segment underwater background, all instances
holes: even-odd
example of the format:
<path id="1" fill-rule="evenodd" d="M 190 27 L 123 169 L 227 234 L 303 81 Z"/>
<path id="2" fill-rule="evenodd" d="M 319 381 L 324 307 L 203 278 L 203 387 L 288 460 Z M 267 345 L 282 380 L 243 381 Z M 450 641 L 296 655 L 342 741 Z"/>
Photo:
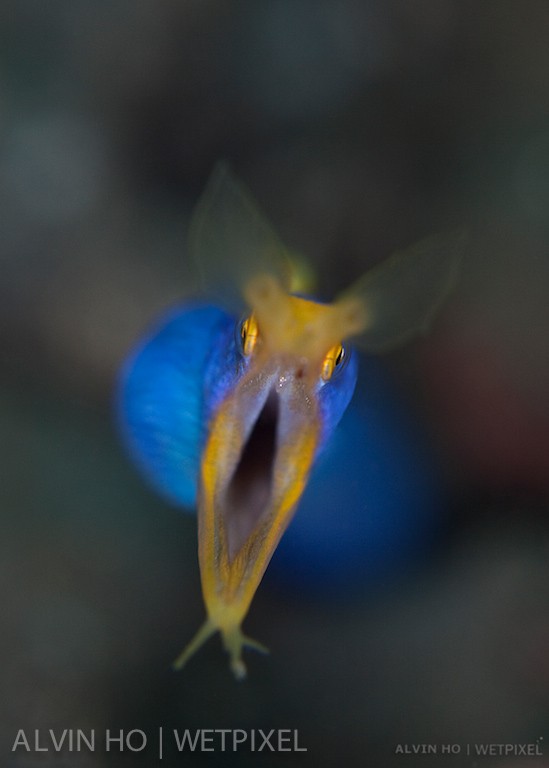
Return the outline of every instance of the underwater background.
<path id="1" fill-rule="evenodd" d="M 156 765 L 157 728 L 297 729 L 306 753 L 165 751 L 164 765 L 327 766 L 549 765 L 549 11 L 545 0 L 414 0 L 338 0 L 164 0 L 41 2 L 7 0 L 0 6 L 0 418 L 2 441 L 0 469 L 1 763 L 14 768 Z M 317 520 L 297 518 L 253 602 L 244 629 L 271 648 L 267 658 L 247 651 L 248 680 L 235 683 L 217 636 L 178 674 L 170 666 L 203 618 L 194 518 L 168 505 L 145 486 L 122 449 L 112 411 L 117 372 L 128 351 L 164 311 L 196 295 L 197 285 L 185 242 L 191 212 L 218 160 L 229 160 L 291 249 L 306 255 L 318 276 L 318 296 L 328 300 L 387 255 L 435 232 L 467 229 L 460 281 L 429 334 L 386 356 L 362 362 L 356 401 L 371 415 L 371 430 L 339 454 L 343 473 L 354 466 L 355 485 L 322 490 Z M 143 729 L 151 741 L 146 750 L 54 752 L 46 737 L 49 729 L 94 731 Z M 535 744 L 542 756 L 493 758 L 466 755 L 467 744 Z M 13 748 L 19 730 L 43 733 L 49 752 Z M 437 745 L 437 755 L 403 754 L 405 745 Z M 337 541 L 356 544 L 339 565 L 331 550 Z M 361 508 L 346 502 L 364 485 L 371 492 Z"/>

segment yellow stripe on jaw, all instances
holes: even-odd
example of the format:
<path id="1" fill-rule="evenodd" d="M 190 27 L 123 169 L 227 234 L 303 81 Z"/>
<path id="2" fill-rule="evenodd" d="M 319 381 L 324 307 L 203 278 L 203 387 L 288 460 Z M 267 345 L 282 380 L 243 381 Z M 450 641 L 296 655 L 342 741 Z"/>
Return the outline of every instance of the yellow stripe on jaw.
<path id="1" fill-rule="evenodd" d="M 199 506 L 199 556 L 202 578 L 202 587 L 209 618 L 223 632 L 242 621 L 274 551 L 291 518 L 292 513 L 304 489 L 317 445 L 318 428 L 312 426 L 300 433 L 294 441 L 281 447 L 277 460 L 278 466 L 293 465 L 294 475 L 291 482 L 285 486 L 281 478 L 273 477 L 274 496 L 257 525 L 234 558 L 230 560 L 224 520 L 220 512 L 219 484 L 226 479 L 223 474 L 229 467 L 229 475 L 235 463 L 234 452 L 243 436 L 228 441 L 226 436 L 238 434 L 239 429 L 234 419 L 233 399 L 229 396 L 222 405 L 212 423 L 202 463 L 202 493 Z"/>
<path id="2" fill-rule="evenodd" d="M 202 461 L 198 519 L 199 557 L 203 596 L 208 616 L 207 621 L 175 664 L 179 669 L 206 639 L 217 631 L 221 632 L 224 644 L 231 657 L 231 666 L 237 678 L 245 675 L 245 669 L 241 656 L 243 646 L 247 645 L 262 649 L 242 633 L 240 627 L 269 562 L 283 534 L 290 522 L 306 485 L 315 454 L 319 435 L 319 422 L 315 409 L 308 411 L 306 417 L 283 444 L 279 446 L 275 457 L 270 499 L 250 533 L 231 558 L 225 518 L 224 496 L 237 462 L 242 452 L 245 435 L 238 419 L 239 409 L 238 399 L 249 384 L 250 377 L 245 377 L 225 399 L 213 419 Z"/>

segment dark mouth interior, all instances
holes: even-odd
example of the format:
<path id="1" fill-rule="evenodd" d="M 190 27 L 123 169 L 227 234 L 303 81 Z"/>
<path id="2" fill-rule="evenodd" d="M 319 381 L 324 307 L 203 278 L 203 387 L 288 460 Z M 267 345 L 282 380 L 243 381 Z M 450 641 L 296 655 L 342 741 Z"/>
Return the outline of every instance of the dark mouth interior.
<path id="1" fill-rule="evenodd" d="M 225 524 L 229 557 L 231 561 L 238 552 L 256 525 L 270 498 L 274 460 L 276 452 L 276 438 L 279 404 L 279 397 L 271 391 L 243 449 L 236 469 L 228 487 L 226 497 Z"/>

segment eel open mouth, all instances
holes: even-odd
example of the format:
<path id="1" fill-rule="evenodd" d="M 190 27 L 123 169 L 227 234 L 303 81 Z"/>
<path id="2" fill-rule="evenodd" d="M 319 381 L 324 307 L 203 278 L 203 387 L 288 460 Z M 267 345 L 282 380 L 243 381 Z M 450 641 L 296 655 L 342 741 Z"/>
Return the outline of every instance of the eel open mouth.
<path id="1" fill-rule="evenodd" d="M 231 563 L 260 520 L 263 512 L 268 507 L 271 495 L 273 474 L 277 447 L 277 431 L 280 407 L 279 396 L 271 390 L 242 450 L 240 458 L 226 491 L 224 519 L 229 559 Z"/>

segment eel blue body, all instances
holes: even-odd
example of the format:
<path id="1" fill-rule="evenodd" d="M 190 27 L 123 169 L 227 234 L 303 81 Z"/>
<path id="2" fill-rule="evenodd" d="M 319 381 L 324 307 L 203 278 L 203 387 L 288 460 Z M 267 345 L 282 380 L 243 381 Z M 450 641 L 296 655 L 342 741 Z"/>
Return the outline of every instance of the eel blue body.
<path id="1" fill-rule="evenodd" d="M 344 377 L 338 377 L 324 393 L 325 436 L 297 513 L 272 560 L 271 577 L 289 586 L 315 592 L 348 588 L 351 584 L 383 575 L 421 549 L 435 526 L 440 503 L 434 460 L 419 427 L 401 403 L 387 374 L 379 361 L 362 355 L 358 391 L 345 411 L 357 380 L 358 356 L 354 350 Z M 120 426 L 128 451 L 151 487 L 171 504 L 195 514 L 196 508 L 200 459 L 204 447 L 208 417 L 232 383 L 237 367 L 237 319 L 218 307 L 194 304 L 171 311 L 128 358 L 121 375 L 118 407 Z"/>
<path id="2" fill-rule="evenodd" d="M 200 463 L 209 419 L 241 373 L 242 354 L 238 340 L 238 319 L 217 307 L 198 303 L 171 311 L 136 349 L 126 362 L 121 373 L 117 408 L 121 433 L 133 460 L 152 487 L 169 502 L 194 512 L 196 506 Z M 317 452 L 321 452 L 344 412 L 353 394 L 357 377 L 357 356 L 349 350 L 349 358 L 342 372 L 320 391 L 319 400 L 322 429 Z"/>

